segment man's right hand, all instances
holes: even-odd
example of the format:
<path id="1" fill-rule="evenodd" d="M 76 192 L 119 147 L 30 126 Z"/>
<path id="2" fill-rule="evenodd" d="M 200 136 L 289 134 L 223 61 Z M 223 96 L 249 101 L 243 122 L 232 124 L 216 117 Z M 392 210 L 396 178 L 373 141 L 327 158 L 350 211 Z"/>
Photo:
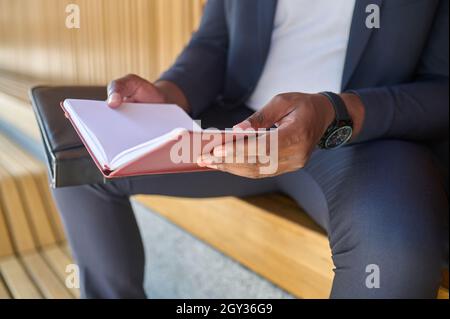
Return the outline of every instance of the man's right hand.
<path id="1" fill-rule="evenodd" d="M 157 86 L 146 80 L 136 75 L 131 74 L 116 80 L 113 80 L 108 86 L 108 98 L 107 103 L 112 108 L 120 107 L 121 104 L 125 102 L 138 103 L 167 103 L 167 99 L 162 91 Z"/>

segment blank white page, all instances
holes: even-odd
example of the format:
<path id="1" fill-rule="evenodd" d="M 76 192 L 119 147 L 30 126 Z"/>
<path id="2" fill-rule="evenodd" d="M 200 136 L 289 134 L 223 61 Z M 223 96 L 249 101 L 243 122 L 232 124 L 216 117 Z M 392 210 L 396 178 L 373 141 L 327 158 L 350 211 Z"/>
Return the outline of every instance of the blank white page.
<path id="1" fill-rule="evenodd" d="M 186 112 L 176 105 L 170 104 L 149 104 L 127 103 L 116 109 L 109 108 L 105 101 L 67 99 L 64 102 L 65 107 L 71 117 L 76 117 L 81 122 L 95 135 L 98 142 L 101 146 L 109 164 L 115 156 L 129 149 L 150 141 L 156 138 L 171 132 L 175 129 L 198 130 L 198 126 L 189 116 Z"/>

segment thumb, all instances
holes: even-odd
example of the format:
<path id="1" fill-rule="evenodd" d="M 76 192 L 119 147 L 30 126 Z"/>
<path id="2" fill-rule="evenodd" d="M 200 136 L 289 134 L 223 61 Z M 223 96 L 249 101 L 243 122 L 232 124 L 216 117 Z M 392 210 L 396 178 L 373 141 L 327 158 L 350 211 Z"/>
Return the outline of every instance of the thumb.
<path id="1" fill-rule="evenodd" d="M 119 107 L 126 98 L 132 98 L 133 95 L 139 87 L 143 80 L 139 76 L 132 74 L 127 75 L 127 76 L 114 80 L 109 83 L 107 91 L 108 93 L 108 97 L 107 102 L 110 107 L 115 108 Z"/>
<path id="2" fill-rule="evenodd" d="M 242 122 L 234 126 L 235 129 L 239 129 L 243 130 L 252 129 L 256 130 L 262 128 L 270 128 L 274 126 L 280 120 L 294 109 L 294 105 L 286 98 L 281 95 L 279 95 L 274 98 L 265 106 L 261 110 L 256 112 L 248 118 Z"/>
<path id="3" fill-rule="evenodd" d="M 112 108 L 116 108 L 120 106 L 122 104 L 123 100 L 122 96 L 119 93 L 113 92 L 108 97 L 107 101 L 108 105 Z"/>

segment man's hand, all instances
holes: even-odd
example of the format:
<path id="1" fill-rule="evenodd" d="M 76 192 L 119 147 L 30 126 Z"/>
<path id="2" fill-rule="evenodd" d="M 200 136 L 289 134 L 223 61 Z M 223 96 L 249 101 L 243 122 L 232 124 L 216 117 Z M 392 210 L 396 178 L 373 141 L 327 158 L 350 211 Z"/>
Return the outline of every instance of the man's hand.
<path id="1" fill-rule="evenodd" d="M 165 103 L 166 99 L 163 93 L 153 84 L 139 76 L 131 74 L 111 82 L 108 87 L 108 105 L 113 108 L 117 108 L 124 102 L 149 103 Z"/>
<path id="2" fill-rule="evenodd" d="M 177 104 L 186 111 L 189 112 L 189 107 L 188 102 L 182 91 L 173 83 L 166 81 L 161 81 L 154 83 L 152 83 L 134 74 L 131 74 L 124 77 L 112 81 L 108 86 L 108 98 L 107 102 L 110 107 L 115 108 L 120 107 L 121 104 L 125 102 L 136 103 L 170 103 Z"/>
<path id="3" fill-rule="evenodd" d="M 330 101 L 325 96 L 317 94 L 287 93 L 276 96 L 261 110 L 255 113 L 245 121 L 235 127 L 245 130 L 249 129 L 270 128 L 275 125 L 278 129 L 278 169 L 273 175 L 261 175 L 261 169 L 262 165 L 253 159 L 245 163 L 238 163 L 227 157 L 230 153 L 234 156 L 235 151 L 229 152 L 227 150 L 247 149 L 246 145 L 235 145 L 239 143 L 248 143 L 242 140 L 236 142 L 232 145 L 223 145 L 215 148 L 212 155 L 207 153 L 198 159 L 198 164 L 203 167 L 208 167 L 241 176 L 252 178 L 263 178 L 295 171 L 305 166 L 320 140 L 335 118 L 335 111 Z M 359 132 L 361 120 L 362 104 L 358 97 L 343 94 L 342 96 L 349 107 L 350 115 L 355 115 L 355 135 Z M 258 154 L 245 154 L 249 158 Z"/>

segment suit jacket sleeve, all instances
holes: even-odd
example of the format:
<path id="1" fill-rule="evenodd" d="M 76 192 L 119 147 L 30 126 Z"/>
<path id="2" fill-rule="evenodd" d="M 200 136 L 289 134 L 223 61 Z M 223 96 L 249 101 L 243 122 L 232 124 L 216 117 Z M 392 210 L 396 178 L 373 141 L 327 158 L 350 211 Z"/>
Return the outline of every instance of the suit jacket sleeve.
<path id="1" fill-rule="evenodd" d="M 449 116 L 449 45 L 448 41 L 449 33 L 449 1 L 442 0 L 437 11 L 434 24 L 430 32 L 429 40 L 417 69 L 415 79 L 410 83 L 386 87 L 362 89 L 352 91 L 361 97 L 366 111 L 365 121 L 361 134 L 357 137 L 357 142 L 365 141 L 380 138 L 400 138 L 421 141 L 441 138 L 448 136 Z"/>
<path id="2" fill-rule="evenodd" d="M 165 80 L 173 82 L 184 92 L 191 107 L 192 112 L 192 116 L 196 116 L 213 103 L 223 90 L 228 47 L 228 29 L 225 16 L 224 0 L 209 0 L 206 5 L 201 23 L 199 29 L 193 36 L 190 42 L 178 58 L 173 66 L 161 76 L 160 80 Z"/>

